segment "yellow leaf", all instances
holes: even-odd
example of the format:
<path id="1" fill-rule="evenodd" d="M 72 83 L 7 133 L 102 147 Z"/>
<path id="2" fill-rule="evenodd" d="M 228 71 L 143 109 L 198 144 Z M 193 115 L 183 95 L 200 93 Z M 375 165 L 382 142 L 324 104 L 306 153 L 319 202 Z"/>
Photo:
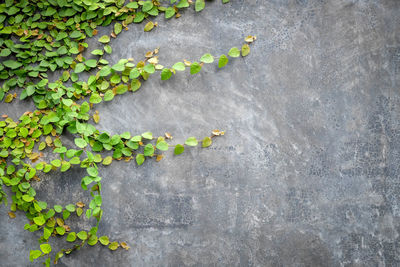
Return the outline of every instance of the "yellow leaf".
<path id="1" fill-rule="evenodd" d="M 49 146 L 52 144 L 52 140 L 50 136 L 47 136 L 45 139 L 46 144 Z"/>
<path id="2" fill-rule="evenodd" d="M 112 162 L 112 157 L 111 156 L 107 156 L 106 159 L 105 157 L 102 163 L 104 165 L 110 165 Z"/>
<path id="3" fill-rule="evenodd" d="M 116 250 L 119 246 L 118 242 L 114 242 L 110 243 L 108 247 L 109 247 L 110 250 Z"/>
<path id="4" fill-rule="evenodd" d="M 242 54 L 243 57 L 247 56 L 250 52 L 250 48 L 248 44 L 245 44 L 243 45 L 241 50 Z"/>
<path id="5" fill-rule="evenodd" d="M 94 122 L 97 123 L 99 122 L 100 118 L 98 113 L 95 113 L 93 116 Z"/>
<path id="6" fill-rule="evenodd" d="M 147 32 L 151 31 L 154 27 L 154 23 L 151 21 L 150 21 L 145 25 L 144 30 L 146 32 Z"/>
<path id="7" fill-rule="evenodd" d="M 257 38 L 258 37 L 250 35 L 246 37 L 245 40 L 247 43 L 251 43 L 255 41 Z"/>
<path id="8" fill-rule="evenodd" d="M 125 250 L 129 250 L 130 247 L 128 246 L 126 242 L 121 242 L 120 244 L 122 248 L 127 249 Z"/>
<path id="9" fill-rule="evenodd" d="M 205 137 L 202 142 L 202 147 L 204 148 L 209 147 L 212 143 L 212 139 L 209 137 Z"/>
<path id="10" fill-rule="evenodd" d="M 14 98 L 12 94 L 8 94 L 5 99 L 4 101 L 7 103 L 10 103 Z"/>
<path id="11" fill-rule="evenodd" d="M 158 64 L 158 57 L 157 56 L 150 58 L 148 61 L 149 63 L 154 64 Z"/>
<path id="12" fill-rule="evenodd" d="M 14 219 L 16 217 L 15 213 L 11 212 L 8 212 L 9 217 L 12 219 Z"/>
<path id="13" fill-rule="evenodd" d="M 64 221 L 60 218 L 57 218 L 56 221 L 59 226 L 63 226 L 64 225 Z"/>

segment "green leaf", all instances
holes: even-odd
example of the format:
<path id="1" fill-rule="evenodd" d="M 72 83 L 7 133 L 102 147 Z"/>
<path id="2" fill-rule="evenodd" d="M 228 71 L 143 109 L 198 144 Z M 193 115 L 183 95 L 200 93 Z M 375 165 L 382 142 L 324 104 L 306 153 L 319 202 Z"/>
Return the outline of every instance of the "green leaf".
<path id="1" fill-rule="evenodd" d="M 36 217 L 33 218 L 34 223 L 40 226 L 44 225 L 46 221 L 43 215 L 41 214 L 40 216 Z"/>
<path id="2" fill-rule="evenodd" d="M 58 167 L 57 168 L 61 166 L 61 161 L 58 159 L 51 161 L 51 163 L 54 167 Z"/>
<path id="3" fill-rule="evenodd" d="M 112 50 L 111 46 L 107 45 L 104 46 L 104 51 L 109 54 L 113 53 L 112 52 Z"/>
<path id="4" fill-rule="evenodd" d="M 222 68 L 227 65 L 228 61 L 229 61 L 226 55 L 221 55 L 218 63 L 218 67 L 221 68 Z"/>
<path id="5" fill-rule="evenodd" d="M 247 56 L 250 52 L 250 48 L 248 44 L 244 44 L 242 47 L 241 52 L 243 57 Z"/>
<path id="6" fill-rule="evenodd" d="M 164 141 L 161 141 L 157 143 L 156 148 L 162 151 L 167 151 L 169 147 L 168 143 Z"/>
<path id="7" fill-rule="evenodd" d="M 35 199 L 31 196 L 27 195 L 23 195 L 22 197 L 23 201 L 27 202 L 31 202 Z"/>
<path id="8" fill-rule="evenodd" d="M 61 213 L 63 209 L 62 206 L 58 205 L 54 205 L 54 209 L 57 213 Z"/>
<path id="9" fill-rule="evenodd" d="M 130 72 L 129 77 L 131 79 L 138 78 L 140 75 L 140 73 L 138 69 L 137 68 L 133 68 Z"/>
<path id="10" fill-rule="evenodd" d="M 107 246 L 110 242 L 109 243 L 109 238 L 106 236 L 101 236 L 99 239 L 100 243 L 103 245 Z"/>
<path id="11" fill-rule="evenodd" d="M 79 207 L 79 208 L 76 209 L 77 216 L 80 217 L 82 215 L 83 211 L 83 209 Z"/>
<path id="12" fill-rule="evenodd" d="M 175 9 L 172 7 L 168 7 L 165 11 L 165 18 L 168 19 L 174 16 L 175 14 Z"/>
<path id="13" fill-rule="evenodd" d="M 194 137 L 189 137 L 185 142 L 186 145 L 191 146 L 197 146 L 198 144 L 198 140 Z"/>
<path id="14" fill-rule="evenodd" d="M 69 233 L 66 239 L 66 241 L 70 242 L 74 242 L 76 239 L 76 233 L 74 232 L 70 232 L 72 233 Z"/>
<path id="15" fill-rule="evenodd" d="M 62 99 L 63 104 L 69 107 L 73 104 L 73 100 L 69 99 Z"/>
<path id="16" fill-rule="evenodd" d="M 126 7 L 128 8 L 137 9 L 138 7 L 138 3 L 136 2 L 131 2 L 127 4 Z"/>
<path id="17" fill-rule="evenodd" d="M 144 156 L 152 156 L 154 153 L 154 146 L 151 144 L 147 144 L 144 148 Z"/>
<path id="18" fill-rule="evenodd" d="M 116 84 L 120 83 L 121 79 L 122 78 L 118 75 L 116 74 L 112 76 L 111 75 L 110 81 L 111 83 Z"/>
<path id="19" fill-rule="evenodd" d="M 125 94 L 123 93 L 127 92 L 128 89 L 127 85 L 123 84 L 121 84 L 117 86 L 116 89 L 116 93 L 119 94 Z"/>
<path id="20" fill-rule="evenodd" d="M 85 61 L 85 65 L 91 68 L 95 68 L 97 65 L 97 60 L 93 59 L 90 59 Z"/>
<path id="21" fill-rule="evenodd" d="M 88 245 L 93 246 L 96 244 L 97 244 L 98 240 L 97 236 L 95 235 L 91 235 L 88 241 Z"/>
<path id="22" fill-rule="evenodd" d="M 60 227 L 56 227 L 56 230 L 57 234 L 61 235 L 61 236 L 65 234 L 65 230 L 66 231 L 64 227 L 58 226 Z"/>
<path id="23" fill-rule="evenodd" d="M 153 138 L 153 136 L 151 132 L 146 132 L 142 134 L 142 137 L 146 139 L 152 140 Z"/>
<path id="24" fill-rule="evenodd" d="M 3 62 L 2 62 L 4 66 L 5 66 L 11 69 L 16 69 L 22 66 L 22 63 L 12 60 L 7 60 Z"/>
<path id="25" fill-rule="evenodd" d="M 98 39 L 99 42 L 104 43 L 109 43 L 110 41 L 110 37 L 106 35 L 104 35 Z"/>
<path id="26" fill-rule="evenodd" d="M 233 47 L 229 50 L 228 55 L 231 57 L 236 58 L 240 56 L 240 52 L 238 48 L 237 47 Z"/>
<path id="27" fill-rule="evenodd" d="M 82 240 L 86 240 L 88 237 L 87 232 L 85 231 L 79 231 L 81 232 L 77 233 L 77 237 Z"/>
<path id="28" fill-rule="evenodd" d="M 134 92 L 138 90 L 141 86 L 141 82 L 137 79 L 132 79 L 131 86 L 131 90 Z"/>
<path id="29" fill-rule="evenodd" d="M 183 153 L 184 151 L 184 146 L 180 144 L 178 144 L 175 146 L 174 153 L 176 155 L 178 155 Z"/>
<path id="30" fill-rule="evenodd" d="M 83 34 L 79 31 L 75 30 L 76 31 L 72 31 L 70 34 L 70 38 L 76 39 L 81 37 L 82 35 Z"/>
<path id="31" fill-rule="evenodd" d="M 195 7 L 195 11 L 198 12 L 199 12 L 204 9 L 205 5 L 205 1 L 203 0 L 196 0 Z"/>
<path id="32" fill-rule="evenodd" d="M 74 71 L 76 73 L 80 73 L 84 71 L 85 69 L 85 65 L 83 63 L 79 63 L 77 64 L 76 65 Z"/>
<path id="33" fill-rule="evenodd" d="M 105 77 L 109 75 L 111 72 L 111 67 L 107 66 L 104 66 L 99 72 L 99 76 L 101 77 Z"/>
<path id="34" fill-rule="evenodd" d="M 187 0 L 180 0 L 180 2 L 175 6 L 178 8 L 184 8 L 189 7 L 189 4 Z"/>
<path id="35" fill-rule="evenodd" d="M 113 159 L 112 158 L 111 156 L 106 156 L 108 157 L 104 158 L 102 164 L 105 165 L 110 165 L 111 164 Z"/>
<path id="36" fill-rule="evenodd" d="M 64 172 L 68 170 L 71 166 L 70 162 L 62 162 L 62 164 L 60 170 L 62 172 Z"/>
<path id="37" fill-rule="evenodd" d="M 169 78 L 173 75 L 172 74 L 171 70 L 170 70 L 166 68 L 164 68 L 161 73 L 161 80 L 166 80 L 171 79 Z"/>
<path id="38" fill-rule="evenodd" d="M 202 147 L 204 148 L 209 147 L 212 143 L 212 139 L 209 137 L 205 137 L 202 141 Z"/>
<path id="39" fill-rule="evenodd" d="M 10 55 L 11 54 L 11 50 L 7 48 L 3 48 L 5 49 L 2 49 L 0 53 L 0 57 L 6 57 Z"/>
<path id="40" fill-rule="evenodd" d="M 70 212 L 66 210 L 63 210 L 63 214 L 62 212 L 63 218 L 64 220 L 68 219 L 70 215 Z"/>
<path id="41" fill-rule="evenodd" d="M 102 100 L 101 96 L 97 93 L 93 93 L 90 98 L 89 101 L 90 103 L 97 104 L 101 102 Z"/>
<path id="42" fill-rule="evenodd" d="M 208 54 L 204 54 L 201 58 L 200 61 L 206 63 L 210 63 L 214 62 L 214 58 L 211 54 L 207 53 Z"/>
<path id="43" fill-rule="evenodd" d="M 178 71 L 184 71 L 185 69 L 185 64 L 181 62 L 179 62 L 175 63 L 172 67 L 174 69 Z"/>
<path id="44" fill-rule="evenodd" d="M 74 212 L 75 210 L 75 205 L 71 204 L 69 204 L 65 207 L 66 209 L 66 210 L 70 212 Z"/>
<path id="45" fill-rule="evenodd" d="M 192 75 L 197 73 L 200 72 L 201 68 L 202 68 L 200 64 L 197 62 L 193 62 L 190 67 L 190 74 L 192 74 Z"/>
<path id="46" fill-rule="evenodd" d="M 136 161 L 139 166 L 143 164 L 145 160 L 145 158 L 143 154 L 137 154 L 136 159 Z"/>
<path id="47" fill-rule="evenodd" d="M 121 62 L 118 63 L 113 65 L 112 68 L 113 70 L 121 72 L 125 70 L 125 64 Z"/>
<path id="48" fill-rule="evenodd" d="M 39 250 L 32 250 L 30 251 L 30 255 L 29 257 L 31 262 L 33 262 L 33 260 L 39 258 L 42 254 L 43 253 Z"/>
<path id="49" fill-rule="evenodd" d="M 148 64 L 143 68 L 144 72 L 145 70 L 146 72 L 151 74 L 155 72 L 155 68 L 153 64 Z"/>
<path id="50" fill-rule="evenodd" d="M 42 244 L 41 243 L 40 248 L 44 254 L 49 254 L 52 250 L 50 244 L 48 244 L 44 243 L 46 244 Z"/>
<path id="51" fill-rule="evenodd" d="M 90 53 L 93 55 L 99 55 L 100 56 L 104 54 L 103 50 L 97 49 L 94 50 Z"/>
<path id="52" fill-rule="evenodd" d="M 131 137 L 130 133 L 129 132 L 125 132 L 121 134 L 120 133 L 120 137 L 124 139 L 130 139 Z"/>
<path id="53" fill-rule="evenodd" d="M 123 27 L 122 26 L 120 23 L 115 23 L 114 28 L 114 33 L 117 35 L 121 32 Z"/>
<path id="54" fill-rule="evenodd" d="M 75 138 L 74 142 L 75 142 L 76 145 L 80 148 L 85 148 L 87 146 L 87 142 L 85 140 L 81 138 Z"/>
<path id="55" fill-rule="evenodd" d="M 97 169 L 93 167 L 89 167 L 88 169 L 87 167 L 87 172 L 90 176 L 95 177 L 97 177 L 98 173 L 98 170 Z"/>
<path id="56" fill-rule="evenodd" d="M 104 101 L 110 101 L 114 98 L 114 94 L 112 90 L 107 90 L 105 93 L 104 97 Z"/>

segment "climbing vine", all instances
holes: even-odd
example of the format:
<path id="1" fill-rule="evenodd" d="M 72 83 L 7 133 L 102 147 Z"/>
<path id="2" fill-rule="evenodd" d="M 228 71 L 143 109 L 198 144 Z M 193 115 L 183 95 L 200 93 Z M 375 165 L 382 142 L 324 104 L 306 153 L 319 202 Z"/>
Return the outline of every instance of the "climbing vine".
<path id="1" fill-rule="evenodd" d="M 25 112 L 16 122 L 5 114 L 0 122 L 0 202 L 10 206 L 9 218 L 16 218 L 16 210 L 24 212 L 28 221 L 23 229 L 32 232 L 40 231 L 39 246 L 28 253 L 30 261 L 43 257 L 45 265 L 56 264 L 59 258 L 86 245 L 93 246 L 100 243 L 112 250 L 120 248 L 129 249 L 128 243 L 112 240 L 107 236 L 97 237 L 98 224 L 103 216 L 101 190 L 101 178 L 98 171 L 98 165 L 110 165 L 114 160 L 136 161 L 137 166 L 154 157 L 157 162 L 163 158 L 163 152 L 172 148 L 175 155 L 182 154 L 186 148 L 196 146 L 209 147 L 214 137 L 224 135 L 224 131 L 214 130 L 211 135 L 199 140 L 195 137 L 190 137 L 182 144 L 170 145 L 172 137 L 169 133 L 155 138 L 150 131 L 136 135 L 126 132 L 115 136 L 95 129 L 101 115 L 93 107 L 104 101 L 112 101 L 114 97 L 139 90 L 143 82 L 156 73 L 164 80 L 168 80 L 179 71 L 189 70 L 191 75 L 198 73 L 205 65 L 216 61 L 219 68 L 225 67 L 231 58 L 248 56 L 250 49 L 249 44 L 256 40 L 256 36 L 247 36 L 241 48 L 234 47 L 218 58 L 206 52 L 198 61 L 191 62 L 184 60 L 166 68 L 158 62 L 158 49 L 147 52 L 141 61 L 135 63 L 132 59 L 122 59 L 112 65 L 103 56 L 112 53 L 110 42 L 132 23 L 144 23 L 143 31 L 149 32 L 159 25 L 151 20 L 163 14 L 166 19 L 179 18 L 184 10 L 192 5 L 197 13 L 205 8 L 205 0 L 142 1 L 107 0 L 5 0 L 0 7 L 0 101 L 10 103 L 16 99 L 29 99 L 35 104 L 36 110 Z M 71 168 L 84 168 L 88 174 L 81 179 L 81 187 L 89 192 L 92 198 L 89 203 L 78 202 L 69 204 L 52 206 L 36 198 L 35 182 L 40 181 L 40 173 L 65 172 Z M 68 225 L 68 217 L 84 215 L 88 218 L 95 218 L 96 224 L 88 231 L 73 229 Z M 53 254 L 50 240 L 54 237 L 65 237 L 67 247 Z M 91 58 L 85 58 L 82 53 L 89 49 L 86 38 L 97 38 L 103 48 L 90 51 Z M 75 148 L 66 148 L 60 137 L 67 132 L 74 135 Z M 109 35 L 97 36 L 97 27 L 111 25 L 113 30 Z M 43 154 L 51 152 L 57 157 L 53 160 L 48 160 Z M 49 72 L 59 74 L 58 80 L 50 81 Z M 90 74 L 89 78 L 84 81 L 80 73 Z M 3 186 L 10 188 L 7 192 L 3 191 Z M 103 156 L 108 151 L 113 155 Z M 221 0 L 226 4 L 230 0 Z"/>

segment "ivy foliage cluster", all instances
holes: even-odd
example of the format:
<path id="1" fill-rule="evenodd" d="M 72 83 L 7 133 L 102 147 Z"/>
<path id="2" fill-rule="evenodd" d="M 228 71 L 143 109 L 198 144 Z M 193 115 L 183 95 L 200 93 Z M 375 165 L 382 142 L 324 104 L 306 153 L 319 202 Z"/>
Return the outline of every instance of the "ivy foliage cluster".
<path id="1" fill-rule="evenodd" d="M 191 75 L 200 72 L 204 65 L 217 61 L 219 69 L 225 67 L 230 59 L 248 55 L 255 36 L 247 36 L 241 48 L 234 47 L 225 54 L 215 57 L 207 52 L 197 61 L 191 62 L 184 60 L 169 67 L 162 66 L 158 60 L 158 49 L 146 53 L 141 61 L 135 63 L 132 59 L 122 59 L 111 65 L 103 56 L 112 53 L 110 42 L 132 23 L 144 23 L 143 31 L 149 32 L 158 24 L 151 20 L 162 14 L 166 19 L 179 18 L 183 9 L 193 6 L 198 13 L 205 8 L 205 0 L 170 0 L 164 3 L 160 1 L 88 0 L 5 0 L 0 7 L 0 99 L 8 104 L 17 98 L 32 100 L 36 107 L 34 111 L 27 111 L 16 122 L 4 114 L 0 124 L 0 202 L 10 203 L 9 218 L 15 218 L 18 210 L 24 213 L 29 222 L 23 228 L 28 231 L 41 233 L 38 248 L 30 250 L 29 260 L 44 258 L 44 265 L 56 264 L 59 258 L 87 244 L 91 246 L 101 244 L 112 250 L 120 248 L 129 249 L 128 243 L 111 240 L 108 236 L 97 237 L 98 224 L 103 216 L 101 190 L 101 178 L 98 169 L 99 165 L 109 165 L 115 160 L 136 161 L 137 165 L 142 165 L 145 160 L 152 158 L 159 162 L 163 157 L 163 152 L 172 147 L 175 155 L 183 153 L 186 148 L 200 145 L 205 148 L 211 145 L 213 137 L 223 135 L 224 131 L 214 130 L 211 135 L 200 140 L 191 136 L 182 144 L 170 145 L 171 135 L 167 132 L 165 136 L 155 137 L 150 131 L 135 136 L 128 132 L 114 135 L 97 130 L 95 125 L 101 118 L 93 106 L 104 101 L 111 101 L 118 95 L 139 90 L 143 82 L 156 73 L 164 80 L 168 80 L 178 72 L 188 69 Z M 86 169 L 87 175 L 81 179 L 82 189 L 89 191 L 92 198 L 90 203 L 79 202 L 52 206 L 36 198 L 35 182 L 40 181 L 40 173 L 65 172 L 74 167 Z M 67 223 L 70 216 L 83 216 L 88 219 L 95 218 L 96 224 L 88 231 L 77 229 L 73 230 Z M 93 58 L 87 59 L 81 54 L 89 49 L 85 40 L 93 36 L 102 44 L 102 48 L 89 51 Z M 52 254 L 51 237 L 64 237 L 70 246 Z M 73 134 L 76 147 L 67 149 L 60 138 L 66 132 Z M 109 35 L 97 36 L 97 27 L 111 25 L 113 30 Z M 49 82 L 48 73 L 61 70 L 58 79 Z M 56 158 L 50 161 L 43 157 L 46 152 L 52 152 Z M 3 186 L 10 188 L 11 200 L 3 190 Z M 79 73 L 89 73 L 89 78 L 83 81 Z M 230 0 L 221 0 L 224 4 Z M 109 156 L 103 156 L 108 151 Z"/>

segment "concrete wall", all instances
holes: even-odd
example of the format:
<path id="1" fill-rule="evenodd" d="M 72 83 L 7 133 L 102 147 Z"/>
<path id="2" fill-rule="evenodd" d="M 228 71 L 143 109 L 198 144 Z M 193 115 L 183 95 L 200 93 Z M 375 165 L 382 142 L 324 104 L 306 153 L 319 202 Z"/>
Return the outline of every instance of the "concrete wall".
<path id="1" fill-rule="evenodd" d="M 199 15 L 187 10 L 179 20 L 159 21 L 159 27 L 149 33 L 143 33 L 143 25 L 133 25 L 112 43 L 114 53 L 108 59 L 114 63 L 120 58 L 140 58 L 147 51 L 160 46 L 160 62 L 167 66 L 183 59 L 193 60 L 208 52 L 216 54 L 225 53 L 233 46 L 241 46 L 244 35 L 255 34 L 258 38 L 249 57 L 232 60 L 222 71 L 209 64 L 198 76 L 181 73 L 165 82 L 153 76 L 137 93 L 117 97 L 111 102 L 97 106 L 101 117 L 99 128 L 112 133 L 141 133 L 149 130 L 158 136 L 169 130 L 179 143 L 189 136 L 205 137 L 214 128 L 228 131 L 226 136 L 215 140 L 214 145 L 207 149 L 195 148 L 177 158 L 169 152 L 162 162 L 149 161 L 139 168 L 133 163 L 118 162 L 102 170 L 104 215 L 99 232 L 129 243 L 131 250 L 111 252 L 100 246 L 84 249 L 60 260 L 60 266 L 400 266 L 400 181 L 400 123 L 400 0 L 371 1 L 363 0 L 232 0 L 225 7 L 218 1 L 210 2 Z M 8 218 L 6 208 L 0 208 L 0 266 L 29 266 L 28 250 L 37 246 L 36 235 L 22 231 L 25 221 L 20 213 L 14 221 Z M 45 176 L 39 185 L 40 196 L 51 204 L 65 204 L 89 198 L 80 188 L 81 171 Z M 31 106 L 23 102 L 9 105 L 1 103 L 0 112 L 16 117 Z M 88 229 L 93 221 L 73 220 L 73 224 Z M 65 136 L 66 141 L 72 144 L 73 136 Z M 103 28 L 100 34 L 111 31 Z"/>

